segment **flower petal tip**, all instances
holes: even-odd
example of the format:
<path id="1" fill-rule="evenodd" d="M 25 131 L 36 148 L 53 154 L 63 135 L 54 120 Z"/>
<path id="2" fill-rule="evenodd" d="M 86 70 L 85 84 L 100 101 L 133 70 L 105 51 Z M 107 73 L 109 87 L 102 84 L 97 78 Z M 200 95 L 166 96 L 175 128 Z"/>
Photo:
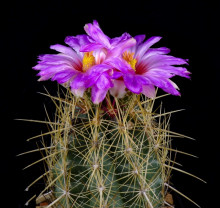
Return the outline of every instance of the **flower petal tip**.
<path id="1" fill-rule="evenodd" d="M 88 29 L 88 25 L 87 23 L 84 27 L 84 30 L 87 31 Z"/>
<path id="2" fill-rule="evenodd" d="M 43 81 L 45 80 L 41 78 L 43 77 L 40 78 L 37 80 L 38 82 Z"/>
<path id="3" fill-rule="evenodd" d="M 179 91 L 175 91 L 177 92 L 173 93 L 173 95 L 181 97 L 181 93 Z"/>

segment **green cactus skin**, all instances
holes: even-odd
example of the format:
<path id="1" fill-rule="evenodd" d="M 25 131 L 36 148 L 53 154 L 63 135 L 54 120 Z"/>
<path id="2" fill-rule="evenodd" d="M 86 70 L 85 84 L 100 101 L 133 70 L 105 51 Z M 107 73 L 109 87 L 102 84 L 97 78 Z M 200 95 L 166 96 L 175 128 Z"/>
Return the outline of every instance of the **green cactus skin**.
<path id="1" fill-rule="evenodd" d="M 60 99 L 57 105 L 56 124 L 52 128 L 51 135 L 53 148 L 48 151 L 48 164 L 50 172 L 48 179 L 48 189 L 52 190 L 54 197 L 54 201 L 47 207 L 55 207 L 70 208 L 74 207 L 93 208 L 137 208 L 141 207 L 152 208 L 160 208 L 164 203 L 164 198 L 166 189 L 163 183 L 168 183 L 169 177 L 169 168 L 165 167 L 164 165 L 169 157 L 166 148 L 160 150 L 159 146 L 169 147 L 170 143 L 170 138 L 165 130 L 161 128 L 164 123 L 160 124 L 154 119 L 155 115 L 152 111 L 153 101 L 137 95 L 132 95 L 122 99 L 111 98 L 107 96 L 106 101 L 99 105 L 93 105 L 85 96 L 83 99 L 75 98 L 68 93 L 64 101 Z"/>

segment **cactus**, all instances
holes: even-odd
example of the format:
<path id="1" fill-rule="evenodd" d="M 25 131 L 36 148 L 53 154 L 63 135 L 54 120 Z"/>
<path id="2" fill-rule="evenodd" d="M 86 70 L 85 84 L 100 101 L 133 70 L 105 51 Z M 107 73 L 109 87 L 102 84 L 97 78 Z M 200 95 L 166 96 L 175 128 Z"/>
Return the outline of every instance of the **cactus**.
<path id="1" fill-rule="evenodd" d="M 46 161 L 46 172 L 33 182 L 35 182 L 46 176 L 46 186 L 40 195 L 48 191 L 52 194 L 52 200 L 47 207 L 66 208 L 136 208 L 140 207 L 151 208 L 160 208 L 165 205 L 171 206 L 165 199 L 168 189 L 175 191 L 191 201 L 196 205 L 193 201 L 170 185 L 170 174 L 172 169 L 203 180 L 174 166 L 176 163 L 173 158 L 173 152 L 194 156 L 171 148 L 171 137 L 187 137 L 169 130 L 169 119 L 171 112 L 163 114 L 159 105 L 159 112 L 154 110 L 156 95 L 155 86 L 162 89 L 169 94 L 180 95 L 177 85 L 169 79 L 175 75 L 189 78 L 190 73 L 183 67 L 176 67 L 171 65 L 178 65 L 187 64 L 187 60 L 167 55 L 169 48 L 148 49 L 155 43 L 159 41 L 161 37 L 153 37 L 144 42 L 145 35 L 138 35 L 133 38 L 128 33 L 124 33 L 121 37 L 110 39 L 102 32 L 96 20 L 92 24 L 88 24 L 84 27 L 88 35 L 79 35 L 75 37 L 67 37 L 64 42 L 71 47 L 64 46 L 57 44 L 50 47 L 60 54 L 48 54 L 39 56 L 39 63 L 33 68 L 40 71 L 38 75 L 42 77 L 38 81 L 51 79 L 57 81 L 65 87 L 66 91 L 56 97 L 47 94 L 53 101 L 56 107 L 55 120 L 46 122 L 50 127 L 50 131 L 39 136 L 50 135 L 51 142 L 49 146 L 45 145 L 39 150 L 46 150 L 43 158 L 29 166 L 41 161 Z"/>
<path id="2" fill-rule="evenodd" d="M 106 99 L 107 109 L 103 111 L 102 104 L 94 106 L 86 99 L 81 99 L 65 100 L 65 104 L 61 102 L 57 111 L 56 125 L 53 127 L 52 146 L 49 153 L 50 167 L 51 172 L 49 177 L 48 184 L 52 189 L 55 196 L 60 207 L 128 207 L 146 207 L 155 208 L 160 207 L 163 203 L 165 192 L 164 182 L 168 182 L 169 177 L 168 170 L 163 164 L 167 164 L 167 150 L 158 148 L 161 146 L 165 147 L 169 145 L 169 138 L 166 134 L 154 121 L 155 120 L 152 111 L 152 101 L 146 100 L 141 101 L 141 96 L 134 95 L 131 99 L 125 98 L 121 100 L 114 99 L 115 104 L 114 107 L 110 98 Z"/>
<path id="3" fill-rule="evenodd" d="M 58 103 L 54 100 L 57 106 L 57 110 L 55 122 L 51 123 L 51 147 L 47 149 L 47 161 L 49 173 L 47 177 L 47 185 L 45 191 L 49 189 L 53 194 L 56 199 L 50 206 L 70 208 L 68 207 L 98 207 L 102 208 L 107 207 L 134 207 L 142 207 L 157 208 L 163 206 L 166 190 L 165 183 L 169 183 L 170 167 L 163 165 L 172 163 L 169 157 L 170 136 L 168 134 L 168 126 L 166 122 L 156 122 L 156 118 L 162 116 L 152 112 L 154 100 L 146 99 L 146 96 L 133 95 L 119 100 L 108 95 L 103 103 L 96 105 L 90 102 L 88 98 L 75 98 L 68 92 L 64 99 L 58 98 Z"/>
<path id="4" fill-rule="evenodd" d="M 46 192 L 51 192 L 54 200 L 46 207 L 64 208 L 77 207 L 88 208 L 92 207 L 105 208 L 118 208 L 122 207 L 135 208 L 141 207 L 152 208 L 160 208 L 165 205 L 170 205 L 164 200 L 169 188 L 180 194 L 198 206 L 195 202 L 174 188 L 170 184 L 170 176 L 172 169 L 177 170 L 201 180 L 203 180 L 189 173 L 174 167 L 176 163 L 172 157 L 172 152 L 184 154 L 195 157 L 191 154 L 172 149 L 171 144 L 171 138 L 180 137 L 191 138 L 174 132 L 169 130 L 169 119 L 172 112 L 166 113 L 161 113 L 161 105 L 159 112 L 154 111 L 154 106 L 155 100 L 163 96 L 159 96 L 154 99 L 149 99 L 142 95 L 129 95 L 121 99 L 113 98 L 108 94 L 103 102 L 98 105 L 94 105 L 89 99 L 87 94 L 82 98 L 75 98 L 70 91 L 68 89 L 63 97 L 59 96 L 55 97 L 48 95 L 53 101 L 56 107 L 55 120 L 46 122 L 50 124 L 51 131 L 29 139 L 40 137 L 45 135 L 49 135 L 51 141 L 50 145 L 39 149 L 39 151 L 45 150 L 45 156 L 37 162 L 46 161 L 46 172 L 39 178 L 46 177 L 46 186 L 39 196 Z M 44 139 L 41 144 L 45 144 Z M 36 164 L 36 162 L 28 166 Z M 28 188 L 34 184 L 32 183 Z"/>

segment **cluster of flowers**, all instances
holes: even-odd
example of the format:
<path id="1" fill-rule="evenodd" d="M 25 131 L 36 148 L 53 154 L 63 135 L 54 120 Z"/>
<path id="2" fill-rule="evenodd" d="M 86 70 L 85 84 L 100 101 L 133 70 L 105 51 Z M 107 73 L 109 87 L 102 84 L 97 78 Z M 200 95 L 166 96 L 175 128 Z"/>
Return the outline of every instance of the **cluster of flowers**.
<path id="1" fill-rule="evenodd" d="M 65 42 L 68 46 L 64 46 L 59 44 L 53 45 L 50 48 L 60 52 L 57 54 L 50 54 L 40 55 L 38 64 L 32 68 L 41 72 L 37 73 L 40 77 L 39 81 L 48 80 L 48 79 L 55 80 L 60 84 L 70 87 L 73 94 L 82 97 L 85 91 L 91 87 L 91 98 L 94 104 L 100 103 L 105 97 L 108 90 L 114 97 L 122 98 L 125 94 L 127 90 L 137 94 L 142 93 L 150 98 L 155 97 L 155 86 L 162 89 L 169 94 L 180 95 L 177 85 L 169 79 L 176 75 L 188 78 L 190 73 L 186 68 L 177 66 L 187 64 L 187 60 L 167 55 L 170 51 L 167 47 L 153 48 L 150 47 L 162 38 L 157 36 L 152 37 L 145 41 L 145 35 L 139 35 L 132 37 L 127 33 L 122 34 L 122 36 L 111 39 L 103 33 L 99 26 L 98 22 L 94 20 L 93 24 L 86 24 L 84 28 L 87 34 L 66 37 Z"/>

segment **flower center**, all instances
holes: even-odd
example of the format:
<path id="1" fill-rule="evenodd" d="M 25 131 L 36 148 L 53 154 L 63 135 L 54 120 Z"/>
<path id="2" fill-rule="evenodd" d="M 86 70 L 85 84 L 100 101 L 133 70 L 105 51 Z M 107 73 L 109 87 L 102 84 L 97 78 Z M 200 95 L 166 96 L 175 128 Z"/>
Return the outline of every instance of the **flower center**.
<path id="1" fill-rule="evenodd" d="M 95 65 L 95 56 L 94 58 L 93 53 L 92 51 L 90 52 L 85 52 L 84 55 L 82 62 L 83 66 L 83 72 L 85 72 L 91 67 L 94 65 Z"/>
<path id="2" fill-rule="evenodd" d="M 134 53 L 129 52 L 125 51 L 122 56 L 123 59 L 128 63 L 129 63 L 133 70 L 134 69 L 136 72 L 135 68 L 137 61 L 134 57 L 133 59 Z"/>

